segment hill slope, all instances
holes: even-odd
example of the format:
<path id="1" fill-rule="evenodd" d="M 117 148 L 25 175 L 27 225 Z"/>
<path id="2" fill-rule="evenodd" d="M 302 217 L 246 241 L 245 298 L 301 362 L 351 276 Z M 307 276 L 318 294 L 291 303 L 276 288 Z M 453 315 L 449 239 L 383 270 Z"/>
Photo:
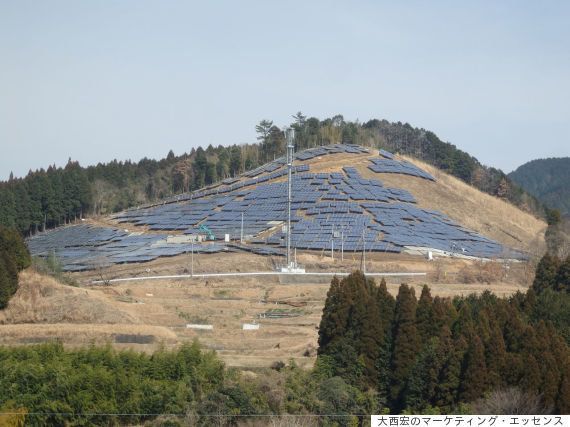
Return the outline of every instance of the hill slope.
<path id="1" fill-rule="evenodd" d="M 537 198 L 551 208 L 560 210 L 563 215 L 570 215 L 570 157 L 563 158 L 553 158 L 533 160 L 519 167 L 508 175 L 511 179 Z"/>
<path id="2" fill-rule="evenodd" d="M 341 248 L 346 252 L 411 253 L 426 253 L 431 250 L 446 256 L 494 258 L 525 258 L 521 251 L 541 250 L 545 224 L 503 200 L 484 194 L 455 178 L 425 164 L 415 164 L 406 158 L 354 145 L 329 145 L 296 153 L 293 184 L 292 248 L 310 251 L 327 251 Z M 265 255 L 282 255 L 286 237 L 281 227 L 286 219 L 287 193 L 285 160 L 281 158 L 221 183 L 165 200 L 160 204 L 127 211 L 113 217 L 103 218 L 97 226 L 86 224 L 60 229 L 32 237 L 28 243 L 33 254 L 46 257 L 54 250 L 68 271 L 96 270 L 115 264 L 148 262 L 160 257 L 171 257 L 191 252 L 212 253 L 232 251 L 247 251 Z M 216 242 L 190 243 L 197 236 L 214 239 Z M 227 235 L 231 242 L 223 242 Z"/>
<path id="3" fill-rule="evenodd" d="M 177 157 L 172 151 L 162 160 L 143 159 L 138 162 L 116 160 L 94 166 L 82 167 L 76 162 L 70 161 L 63 169 L 53 166 L 30 173 L 24 178 L 12 178 L 6 182 L 0 182 L 0 225 L 17 228 L 24 236 L 64 224 L 81 217 L 108 214 L 146 203 L 159 201 L 174 194 L 195 190 L 238 175 L 268 162 L 285 153 L 285 141 L 283 131 L 269 121 L 263 121 L 264 126 L 257 126 L 259 143 L 212 147 L 199 147 Z M 346 121 L 339 115 L 329 119 L 306 118 L 300 112 L 292 126 L 296 129 L 295 145 L 297 151 L 339 143 L 352 143 L 374 148 L 383 148 L 424 161 L 491 195 L 500 195 L 524 210 L 543 216 L 542 207 L 535 199 L 516 185 L 500 170 L 482 165 L 478 160 L 451 144 L 441 140 L 432 132 L 399 122 L 391 123 L 385 120 L 371 120 L 363 124 Z"/>

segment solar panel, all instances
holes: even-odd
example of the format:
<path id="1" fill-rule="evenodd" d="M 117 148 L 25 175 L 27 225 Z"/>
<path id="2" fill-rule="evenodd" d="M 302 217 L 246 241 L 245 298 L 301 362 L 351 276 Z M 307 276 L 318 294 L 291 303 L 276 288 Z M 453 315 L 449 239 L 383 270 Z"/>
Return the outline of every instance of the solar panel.
<path id="1" fill-rule="evenodd" d="M 407 190 L 385 187 L 378 179 L 364 179 L 355 167 L 345 166 L 341 172 L 323 173 L 310 173 L 309 164 L 294 165 L 293 183 L 293 223 L 291 240 L 294 247 L 315 250 L 330 249 L 331 241 L 336 245 L 343 244 L 346 251 L 361 251 L 365 245 L 368 251 L 400 252 L 408 246 L 433 248 L 449 251 L 456 244 L 465 254 L 488 257 L 501 255 L 505 250 L 501 245 L 459 225 L 440 212 L 419 208 L 413 196 Z M 230 250 L 240 250 L 265 255 L 282 255 L 286 242 L 279 226 L 286 219 L 287 183 L 271 181 L 287 174 L 284 157 L 240 176 L 226 179 L 221 183 L 199 191 L 177 196 L 162 204 L 131 209 L 114 216 L 118 222 L 147 227 L 151 230 L 176 231 L 186 234 L 201 234 L 200 225 L 207 226 L 219 241 L 228 233 L 234 241 L 240 236 L 242 223 L 244 234 L 254 237 L 255 245 L 247 245 L 208 243 L 194 245 L 195 252 L 212 253 Z M 90 269 L 97 265 L 110 265 L 114 263 L 148 262 L 157 258 L 180 255 L 191 251 L 191 245 L 168 243 L 164 234 L 130 234 L 121 229 L 83 224 L 61 228 L 29 238 L 27 242 L 32 254 L 45 257 L 54 251 L 62 261 L 65 271 L 81 271 Z M 372 158 L 369 168 L 379 173 L 399 173 L 434 180 L 430 175 L 408 162 L 396 160 L 391 153 L 380 149 L 381 158 Z M 296 154 L 296 160 L 307 160 L 320 156 L 338 153 L 369 153 L 367 149 L 354 145 L 338 144 L 307 150 Z M 272 234 L 266 238 L 257 237 L 271 230 Z M 511 257 L 523 257 L 520 253 L 512 252 Z"/>

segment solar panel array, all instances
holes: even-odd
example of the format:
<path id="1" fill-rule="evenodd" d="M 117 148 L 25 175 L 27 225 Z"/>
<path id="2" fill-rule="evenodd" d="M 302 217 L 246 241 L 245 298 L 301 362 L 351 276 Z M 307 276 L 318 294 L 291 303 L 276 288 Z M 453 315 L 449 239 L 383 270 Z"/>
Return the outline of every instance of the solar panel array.
<path id="1" fill-rule="evenodd" d="M 28 244 L 33 255 L 45 256 L 54 251 L 67 271 L 80 271 L 113 264 L 145 262 L 161 257 L 174 256 L 190 252 L 193 248 L 190 243 L 170 243 L 160 231 L 172 231 L 184 235 L 205 234 L 201 228 L 206 227 L 214 234 L 216 241 L 193 245 L 196 252 L 246 251 L 264 255 L 283 256 L 286 243 L 283 227 L 287 216 L 287 181 L 279 179 L 287 173 L 286 168 L 273 170 L 273 166 L 280 165 L 279 159 L 263 168 L 262 175 L 244 180 L 230 179 L 202 191 L 186 195 L 177 202 L 126 211 L 114 217 L 118 222 L 147 227 L 152 232 L 132 234 L 119 229 L 83 225 L 61 228 L 29 239 Z M 291 241 L 294 248 L 313 250 L 343 249 L 347 251 L 377 251 L 399 253 L 407 247 L 422 247 L 454 252 L 480 257 L 495 257 L 504 255 L 504 249 L 501 245 L 457 224 L 440 212 L 418 208 L 413 196 L 407 190 L 385 187 L 379 179 L 364 179 L 355 167 L 344 167 L 342 171 L 329 173 L 310 173 L 308 165 L 297 165 L 293 176 L 292 227 Z M 410 163 L 389 159 L 390 153 L 381 151 L 382 159 L 373 159 L 373 165 L 391 173 L 400 173 L 434 180 L 430 175 Z M 338 145 L 308 150 L 297 154 L 297 158 L 342 152 L 367 153 L 365 148 L 349 145 Z M 223 239 L 229 233 L 233 242 L 226 244 L 216 243 Z M 239 244 L 242 232 L 248 244 Z M 509 254 L 518 258 L 522 254 Z"/>
<path id="2" fill-rule="evenodd" d="M 414 176 L 433 181 L 436 181 L 431 175 L 408 161 L 395 159 L 393 154 L 384 150 L 380 150 L 380 155 L 384 158 L 374 158 L 369 161 L 373 164 L 368 166 L 369 169 L 377 173 L 393 173 Z"/>
<path id="3" fill-rule="evenodd" d="M 34 256 L 47 257 L 54 253 L 61 263 L 65 271 L 80 271 L 97 269 L 115 264 L 148 262 L 161 257 L 170 257 L 192 252 L 192 250 L 197 253 L 212 253 L 234 251 L 225 245 L 217 243 L 167 243 L 165 234 L 132 234 L 115 228 L 84 225 L 77 225 L 60 228 L 46 233 L 39 234 L 27 240 L 30 251 Z"/>
<path id="4" fill-rule="evenodd" d="M 352 154 L 366 154 L 370 152 L 367 148 L 358 145 L 352 144 L 334 144 L 308 149 L 303 151 L 296 154 L 295 157 L 296 160 L 307 161 L 324 155 L 345 153 Z"/>

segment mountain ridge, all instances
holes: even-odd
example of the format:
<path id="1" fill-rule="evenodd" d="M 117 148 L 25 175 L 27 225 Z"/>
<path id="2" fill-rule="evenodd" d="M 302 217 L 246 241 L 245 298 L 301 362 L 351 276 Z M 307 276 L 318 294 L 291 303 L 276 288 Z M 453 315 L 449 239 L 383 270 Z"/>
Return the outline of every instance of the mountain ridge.
<path id="1" fill-rule="evenodd" d="M 51 167 L 30 173 L 24 178 L 13 178 L 0 184 L 0 224 L 16 228 L 23 234 L 30 235 L 40 230 L 54 227 L 84 216 L 107 214 L 149 202 L 155 202 L 177 194 L 200 188 L 255 168 L 285 153 L 285 139 L 282 131 L 270 121 L 264 120 L 256 127 L 259 142 L 251 144 L 198 148 L 176 157 L 171 150 L 166 158 L 159 160 L 143 159 L 137 163 L 113 161 L 84 168 L 70 160 L 64 168 Z M 405 124 L 373 119 L 365 123 L 347 122 L 339 115 L 321 121 L 315 117 L 307 118 L 298 112 L 292 125 L 296 130 L 295 142 L 297 150 L 339 143 L 353 143 L 374 148 L 381 148 L 420 159 L 449 173 L 489 194 L 500 197 L 539 217 L 544 215 L 542 206 L 532 197 L 518 187 L 500 170 L 483 166 L 478 160 L 451 144 L 441 141 L 434 133 Z"/>
<path id="2" fill-rule="evenodd" d="M 551 209 L 558 209 L 563 215 L 570 216 L 570 157 L 550 157 L 548 158 L 538 159 L 532 160 L 520 166 L 515 170 L 509 174 L 509 177 L 528 192 L 540 200 Z"/>

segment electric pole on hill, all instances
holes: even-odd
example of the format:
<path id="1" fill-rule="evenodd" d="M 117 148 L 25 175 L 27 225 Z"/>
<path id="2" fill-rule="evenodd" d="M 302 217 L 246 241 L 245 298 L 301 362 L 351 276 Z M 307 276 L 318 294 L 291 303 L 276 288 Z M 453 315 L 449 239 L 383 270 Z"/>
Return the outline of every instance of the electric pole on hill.
<path id="1" fill-rule="evenodd" d="M 287 243 L 286 264 L 287 265 L 280 270 L 285 273 L 305 273 L 305 270 L 297 265 L 295 255 L 295 261 L 292 261 L 291 252 L 291 220 L 292 198 L 292 173 L 294 157 L 294 137 L 295 133 L 293 128 L 287 128 L 285 132 L 287 144 L 287 159 L 288 181 L 287 206 Z"/>
<path id="2" fill-rule="evenodd" d="M 287 225 L 287 249 L 286 260 L 287 268 L 291 268 L 291 216 L 292 194 L 292 170 L 294 151 L 294 129 L 289 128 L 286 130 L 287 148 L 287 158 L 288 180 L 288 200 L 287 208 L 288 212 Z"/>

